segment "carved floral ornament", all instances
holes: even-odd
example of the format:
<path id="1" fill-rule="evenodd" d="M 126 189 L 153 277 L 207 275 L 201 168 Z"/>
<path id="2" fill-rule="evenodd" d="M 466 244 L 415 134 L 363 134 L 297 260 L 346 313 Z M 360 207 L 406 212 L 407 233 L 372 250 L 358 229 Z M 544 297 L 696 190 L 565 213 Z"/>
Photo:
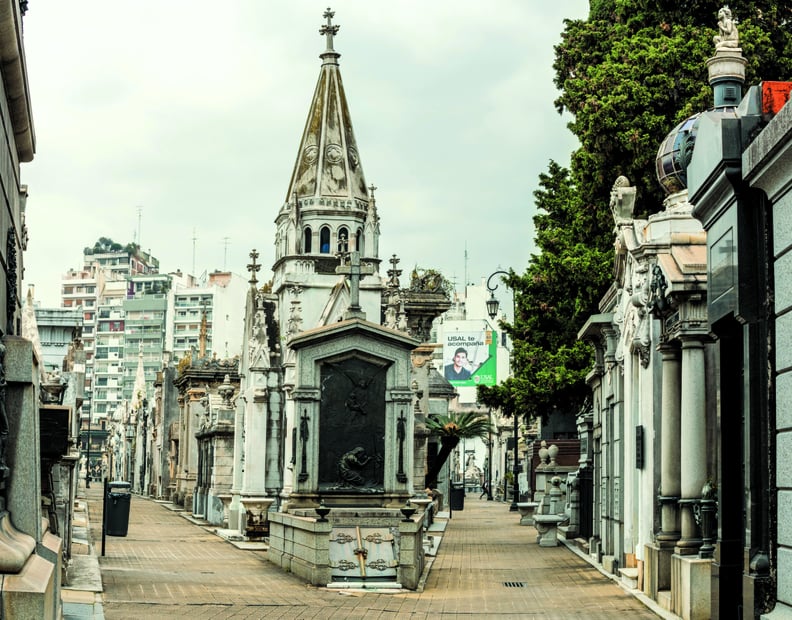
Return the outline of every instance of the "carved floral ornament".
<path id="1" fill-rule="evenodd" d="M 309 145 L 305 147 L 303 155 L 304 161 L 309 165 L 313 165 L 316 161 L 318 157 L 318 147 L 315 145 Z"/>
<path id="2" fill-rule="evenodd" d="M 617 363 L 623 362 L 626 352 L 637 353 L 643 367 L 648 367 L 651 355 L 651 325 L 652 319 L 650 303 L 651 293 L 650 264 L 643 261 L 637 261 L 632 255 L 627 254 L 624 276 L 624 285 L 616 294 L 613 323 L 618 333 L 618 337 L 615 353 L 615 359 Z"/>

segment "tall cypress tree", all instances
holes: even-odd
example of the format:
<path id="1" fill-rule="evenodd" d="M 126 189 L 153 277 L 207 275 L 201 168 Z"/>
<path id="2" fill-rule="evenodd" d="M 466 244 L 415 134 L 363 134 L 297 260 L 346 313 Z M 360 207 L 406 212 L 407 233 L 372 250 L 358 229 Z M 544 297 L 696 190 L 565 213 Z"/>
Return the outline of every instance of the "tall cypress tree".
<path id="1" fill-rule="evenodd" d="M 581 147 L 572 154 L 569 170 L 551 161 L 547 172 L 539 176 L 540 189 L 535 192 L 535 222 L 537 253 L 523 275 L 512 273 L 507 283 L 515 293 L 516 315 L 512 324 L 504 326 L 514 341 L 514 377 L 496 388 L 479 387 L 479 401 L 528 418 L 561 410 L 577 413 L 590 393 L 584 380 L 594 361 L 590 348 L 575 337 L 588 316 L 598 311 L 598 302 L 612 281 L 613 223 L 608 205 L 614 179 L 623 174 L 638 188 L 638 213 L 645 216 L 662 209 L 662 192 L 655 177 L 654 162 L 660 143 L 676 124 L 711 105 L 712 94 L 706 78 L 705 60 L 714 54 L 717 13 L 722 3 L 716 0 L 693 0 L 682 4 L 674 0 L 592 0 L 588 20 L 566 20 L 561 42 L 555 49 L 555 85 L 561 90 L 556 109 L 573 114 L 568 128 L 578 137 Z M 748 62 L 746 82 L 792 79 L 792 2 L 755 1 L 731 8 L 738 21 L 740 44 Z"/>

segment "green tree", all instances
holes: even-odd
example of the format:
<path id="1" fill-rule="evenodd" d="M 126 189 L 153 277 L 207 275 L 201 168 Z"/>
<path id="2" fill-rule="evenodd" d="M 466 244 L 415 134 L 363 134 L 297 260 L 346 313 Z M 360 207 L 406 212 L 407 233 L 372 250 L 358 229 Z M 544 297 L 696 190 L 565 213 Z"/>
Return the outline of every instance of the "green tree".
<path id="1" fill-rule="evenodd" d="M 437 476 L 453 450 L 462 438 L 469 438 L 478 437 L 485 440 L 492 431 L 487 414 L 467 412 L 444 415 L 434 415 L 427 418 L 426 425 L 431 435 L 439 437 L 441 441 L 441 448 L 437 455 L 430 463 L 425 480 L 426 487 L 433 488 L 437 485 Z"/>
<path id="2" fill-rule="evenodd" d="M 655 176 L 654 162 L 661 140 L 682 120 L 711 106 L 712 94 L 706 79 L 706 59 L 714 54 L 717 13 L 723 1 L 702 0 L 680 3 L 673 0 L 592 0 L 588 20 L 566 20 L 561 42 L 556 48 L 555 83 L 561 92 L 556 102 L 556 110 L 572 113 L 569 129 L 579 138 L 580 148 L 572 154 L 569 170 L 551 161 L 547 172 L 540 175 L 534 220 L 539 253 L 533 256 L 524 275 L 512 274 L 506 281 L 515 293 L 516 314 L 513 324 L 503 326 L 513 339 L 514 377 L 499 387 L 479 387 L 479 402 L 529 418 L 558 409 L 574 413 L 584 405 L 589 393 L 584 379 L 593 362 L 590 348 L 577 340 L 577 332 L 590 314 L 598 312 L 598 303 L 611 281 L 613 249 L 613 222 L 609 207 L 609 194 L 616 177 L 624 174 L 638 189 L 638 216 L 660 211 L 663 195 Z M 732 11 L 738 20 L 741 47 L 747 60 L 746 83 L 792 77 L 792 7 L 787 3 L 759 1 L 743 3 Z"/>

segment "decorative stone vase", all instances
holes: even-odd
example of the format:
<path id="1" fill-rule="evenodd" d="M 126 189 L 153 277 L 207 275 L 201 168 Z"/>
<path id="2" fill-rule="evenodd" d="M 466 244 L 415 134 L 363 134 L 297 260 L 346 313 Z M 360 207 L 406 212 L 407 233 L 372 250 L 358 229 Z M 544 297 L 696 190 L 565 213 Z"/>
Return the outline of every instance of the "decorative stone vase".
<path id="1" fill-rule="evenodd" d="M 517 502 L 517 508 L 521 516 L 520 525 L 534 525 L 534 512 L 539 505 L 537 502 Z"/>
<path id="2" fill-rule="evenodd" d="M 403 522 L 412 522 L 412 518 L 416 511 L 417 511 L 417 507 L 411 504 L 409 500 L 400 510 L 404 517 Z"/>
<path id="3" fill-rule="evenodd" d="M 245 510 L 247 516 L 246 529 L 245 534 L 251 540 L 260 540 L 269 535 L 269 525 L 267 515 L 270 506 L 274 503 L 275 499 L 267 497 L 260 496 L 258 497 L 241 497 L 240 502 Z"/>

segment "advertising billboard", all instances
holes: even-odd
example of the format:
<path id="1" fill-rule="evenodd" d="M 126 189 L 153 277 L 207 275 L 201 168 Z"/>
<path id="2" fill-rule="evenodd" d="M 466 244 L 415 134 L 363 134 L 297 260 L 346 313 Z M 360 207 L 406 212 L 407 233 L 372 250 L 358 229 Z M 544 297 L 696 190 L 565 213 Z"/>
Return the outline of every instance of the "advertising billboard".
<path id="1" fill-rule="evenodd" d="M 454 386 L 470 386 L 485 385 L 489 386 L 497 384 L 497 332 L 489 329 L 482 329 L 480 320 L 463 322 L 448 323 L 444 326 L 443 343 L 443 373 L 446 379 Z"/>

